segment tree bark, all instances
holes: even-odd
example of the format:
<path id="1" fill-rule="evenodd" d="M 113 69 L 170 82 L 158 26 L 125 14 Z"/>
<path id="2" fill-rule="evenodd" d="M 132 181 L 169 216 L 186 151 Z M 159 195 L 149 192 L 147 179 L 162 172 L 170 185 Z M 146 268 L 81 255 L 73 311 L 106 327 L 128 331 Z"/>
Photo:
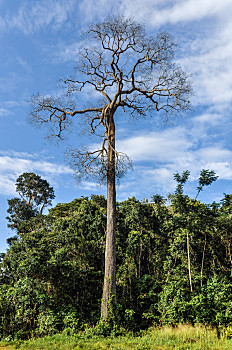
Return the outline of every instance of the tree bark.
<path id="1" fill-rule="evenodd" d="M 191 268 L 190 257 L 190 253 L 189 238 L 189 233 L 187 228 L 187 247 L 188 263 L 189 278 L 190 290 L 192 293 L 193 291 L 192 281 L 191 274 Z"/>
<path id="2" fill-rule="evenodd" d="M 106 237 L 105 260 L 105 270 L 104 283 L 102 303 L 101 317 L 104 321 L 108 318 L 109 302 L 116 303 L 116 239 L 115 235 L 116 213 L 116 200 L 115 177 L 115 128 L 113 116 L 112 114 L 109 118 L 108 133 L 108 148 L 107 171 L 107 222 Z"/>
<path id="3" fill-rule="evenodd" d="M 201 289 L 203 285 L 203 270 L 204 264 L 205 252 L 207 239 L 206 238 L 206 233 L 205 235 L 205 240 L 204 245 L 202 258 L 201 271 Z"/>

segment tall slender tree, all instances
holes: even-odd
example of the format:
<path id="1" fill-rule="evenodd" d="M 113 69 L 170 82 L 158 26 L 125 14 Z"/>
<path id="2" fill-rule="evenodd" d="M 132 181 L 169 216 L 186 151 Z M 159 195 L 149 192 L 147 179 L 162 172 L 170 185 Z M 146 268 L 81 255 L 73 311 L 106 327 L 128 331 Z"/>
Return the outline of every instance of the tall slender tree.
<path id="1" fill-rule="evenodd" d="M 122 175 L 126 169 L 128 157 L 116 149 L 116 141 L 115 124 L 118 120 L 118 112 L 133 116 L 143 117 L 149 114 L 154 117 L 157 112 L 163 111 L 165 115 L 178 113 L 189 108 L 189 96 L 191 89 L 188 77 L 174 62 L 174 50 L 175 46 L 170 36 L 165 33 L 160 33 L 154 37 L 147 35 L 143 27 L 131 19 L 126 19 L 122 17 L 110 17 L 101 23 L 93 24 L 87 33 L 83 46 L 77 54 L 76 76 L 63 80 L 66 91 L 63 97 L 37 95 L 32 98 L 32 110 L 30 116 L 30 121 L 38 125 L 50 125 L 50 136 L 62 138 L 65 131 L 73 122 L 83 120 L 80 116 L 86 117 L 85 122 L 91 133 L 101 137 L 101 147 L 94 150 L 85 148 L 75 149 L 71 151 L 74 166 L 77 176 L 93 176 L 97 174 L 99 179 L 106 178 L 107 182 L 107 223 L 105 257 L 105 274 L 101 318 L 107 320 L 109 299 L 115 300 L 116 290 L 116 243 L 115 236 L 116 202 L 115 177 Z M 92 101 L 85 104 L 86 98 L 93 90 Z"/>

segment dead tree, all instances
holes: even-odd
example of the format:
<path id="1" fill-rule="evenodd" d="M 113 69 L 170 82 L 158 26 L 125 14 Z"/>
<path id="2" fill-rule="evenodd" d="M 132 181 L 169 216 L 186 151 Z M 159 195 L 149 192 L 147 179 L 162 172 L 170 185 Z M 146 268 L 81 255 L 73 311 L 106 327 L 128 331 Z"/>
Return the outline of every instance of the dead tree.
<path id="1" fill-rule="evenodd" d="M 191 91 L 188 77 L 174 62 L 174 50 L 175 46 L 170 36 L 165 33 L 160 33 L 155 37 L 147 35 L 143 27 L 132 20 L 121 17 L 112 17 L 101 23 L 93 25 L 86 34 L 85 43 L 78 53 L 78 58 L 75 77 L 62 80 L 66 92 L 63 97 L 34 96 L 32 100 L 31 122 L 40 125 L 46 124 L 51 126 L 50 135 L 62 138 L 64 131 L 75 122 L 82 120 L 88 127 L 91 133 L 101 137 L 101 146 L 95 150 L 84 148 L 72 150 L 73 163 L 77 176 L 93 176 L 97 174 L 99 178 L 106 178 L 107 184 L 107 221 L 105 259 L 105 274 L 101 316 L 103 320 L 107 320 L 109 300 L 116 300 L 116 242 L 115 237 L 116 199 L 115 178 L 123 173 L 126 167 L 127 156 L 117 151 L 115 140 L 115 126 L 119 112 L 135 117 L 145 117 L 148 113 L 153 116 L 162 111 L 165 116 L 178 113 L 189 108 L 189 95 Z M 94 92 L 91 103 L 85 102 L 91 91 Z"/>

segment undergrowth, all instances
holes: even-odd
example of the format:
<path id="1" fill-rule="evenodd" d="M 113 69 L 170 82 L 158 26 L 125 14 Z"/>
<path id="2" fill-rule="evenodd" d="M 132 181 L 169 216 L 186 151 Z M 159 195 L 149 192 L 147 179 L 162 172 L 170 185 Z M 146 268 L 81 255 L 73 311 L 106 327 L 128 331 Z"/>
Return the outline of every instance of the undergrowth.
<path id="1" fill-rule="evenodd" d="M 122 329 L 117 333 L 115 329 L 110 336 L 105 336 L 100 333 L 99 329 L 89 328 L 75 335 L 68 335 L 67 331 L 62 333 L 37 339 L 33 339 L 25 341 L 4 339 L 0 344 L 0 349 L 14 350 L 12 349 L 35 350 L 102 350 L 106 349 L 115 350 L 175 350 L 228 350 L 232 349 L 232 340 L 227 330 L 222 331 L 219 339 L 216 330 L 200 326 L 193 327 L 186 325 L 180 325 L 174 328 L 169 327 L 155 328 L 151 328 L 138 334 L 127 333 Z"/>

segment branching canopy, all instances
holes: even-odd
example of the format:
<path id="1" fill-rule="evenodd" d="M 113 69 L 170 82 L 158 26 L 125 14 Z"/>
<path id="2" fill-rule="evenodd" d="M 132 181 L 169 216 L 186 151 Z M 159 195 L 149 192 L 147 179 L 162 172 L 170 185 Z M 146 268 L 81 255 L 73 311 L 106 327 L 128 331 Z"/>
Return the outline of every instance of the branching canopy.
<path id="1" fill-rule="evenodd" d="M 80 115 L 88 117 L 89 131 L 96 135 L 102 135 L 102 146 L 93 151 L 85 149 L 72 150 L 74 164 L 77 168 L 77 173 L 86 175 L 96 173 L 105 174 L 108 147 L 109 143 L 109 120 L 113 115 L 116 119 L 116 111 L 125 112 L 129 115 L 139 117 L 149 114 L 153 115 L 162 110 L 166 115 L 178 113 L 189 108 L 189 102 L 188 98 L 191 90 L 187 75 L 178 67 L 174 63 L 174 50 L 175 46 L 170 36 L 162 32 L 155 37 L 149 37 L 145 32 L 143 27 L 132 20 L 121 17 L 111 17 L 102 23 L 93 25 L 86 34 L 85 47 L 78 52 L 76 71 L 76 77 L 66 79 L 62 81 L 66 90 L 65 98 L 46 97 L 38 95 L 33 97 L 32 102 L 33 106 L 30 117 L 31 122 L 38 125 L 49 124 L 52 130 L 51 135 L 61 138 L 64 132 L 75 119 L 80 120 Z M 83 100 L 88 92 L 94 92 L 94 96 L 102 97 L 100 101 L 97 97 L 87 106 L 83 106 Z M 120 163 L 121 155 L 115 148 L 116 163 Z M 119 172 L 124 171 L 125 166 Z"/>

